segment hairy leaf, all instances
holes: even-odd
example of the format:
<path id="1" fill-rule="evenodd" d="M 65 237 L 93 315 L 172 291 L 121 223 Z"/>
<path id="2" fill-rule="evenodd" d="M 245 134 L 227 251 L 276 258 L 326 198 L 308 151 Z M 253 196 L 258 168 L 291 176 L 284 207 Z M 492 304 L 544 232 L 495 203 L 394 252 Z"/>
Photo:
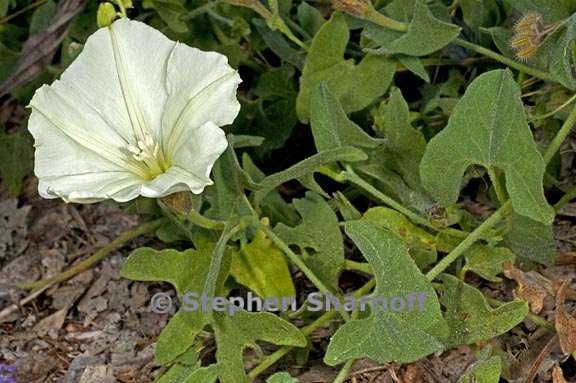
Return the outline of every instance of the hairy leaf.
<path id="1" fill-rule="evenodd" d="M 242 246 L 240 250 L 232 254 L 231 275 L 235 278 L 237 282 L 249 288 L 263 298 L 274 297 L 280 298 L 285 297 L 295 297 L 296 293 L 292 279 L 284 254 L 266 237 L 264 232 L 259 230 L 256 233 L 253 240 L 248 244 Z"/>
<path id="2" fill-rule="evenodd" d="M 386 363 L 394 360 L 403 363 L 409 363 L 444 348 L 443 340 L 447 334 L 447 328 L 441 314 L 439 303 L 432 285 L 420 271 L 409 255 L 401 240 L 392 232 L 379 229 L 369 222 L 360 220 L 347 223 L 345 227 L 347 235 L 352 239 L 373 268 L 376 280 L 376 287 L 373 295 L 389 297 L 400 296 L 405 299 L 411 295 L 418 296 L 425 295 L 426 299 L 422 310 L 405 308 L 399 312 L 389 311 L 374 307 L 370 316 L 365 319 L 351 320 L 338 329 L 331 341 L 324 359 L 327 364 L 334 365 L 355 358 L 367 357 L 381 363 Z"/>
<path id="3" fill-rule="evenodd" d="M 511 214 L 507 219 L 508 232 L 504 235 L 504 243 L 518 256 L 544 265 L 551 266 L 554 262 L 556 254 L 556 246 L 553 229 L 552 225 L 546 225 L 517 214 Z"/>
<path id="4" fill-rule="evenodd" d="M 392 80 L 395 70 L 395 62 L 383 56 L 366 55 L 356 66 L 352 60 L 345 60 L 344 55 L 350 35 L 344 16 L 340 12 L 335 12 L 329 21 L 322 26 L 314 38 L 309 52 L 306 59 L 300 83 L 300 90 L 297 100 L 296 110 L 300 120 L 304 122 L 308 120 L 310 113 L 310 104 L 311 94 L 321 82 L 326 81 L 330 88 L 336 95 L 342 103 L 346 112 L 358 111 L 366 107 L 387 90 Z"/>
<path id="5" fill-rule="evenodd" d="M 486 347 L 481 353 L 477 361 L 467 368 L 463 375 L 459 378 L 458 383 L 499 383 L 502 367 L 502 361 L 500 356 L 491 356 L 491 347 Z"/>
<path id="6" fill-rule="evenodd" d="M 476 245 L 465 253 L 466 263 L 462 270 L 463 273 L 470 271 L 489 281 L 496 282 L 500 282 L 501 278 L 496 275 L 502 273 L 504 263 L 513 263 L 515 259 L 515 255 L 510 249 L 503 247 L 492 248 L 484 245 Z"/>
<path id="7" fill-rule="evenodd" d="M 436 18 L 429 9 L 423 0 L 416 0 L 411 20 L 406 33 L 396 32 L 388 30 L 375 24 L 370 24 L 365 31 L 365 36 L 380 46 L 378 49 L 369 51 L 381 54 L 403 54 L 411 56 L 425 56 L 441 49 L 447 45 L 459 35 L 460 31 L 459 27 Z"/>
<path id="8" fill-rule="evenodd" d="M 244 371 L 243 351 L 246 347 L 253 346 L 258 339 L 279 345 L 304 346 L 307 340 L 298 329 L 281 318 L 266 312 L 252 313 L 228 306 L 225 312 L 217 311 L 208 316 L 202 305 L 202 298 L 214 249 L 213 246 L 205 246 L 195 250 L 191 249 L 184 252 L 179 252 L 171 249 L 159 251 L 143 247 L 134 251 L 123 266 L 122 275 L 127 278 L 144 281 L 165 281 L 171 283 L 181 296 L 192 293 L 198 294 L 194 299 L 198 307 L 194 307 L 190 300 L 183 299 L 183 306 L 170 321 L 161 333 L 156 349 L 156 359 L 163 364 L 168 364 L 191 347 L 198 333 L 208 326 L 212 328 L 216 336 L 217 350 L 216 357 L 218 365 L 227 366 L 218 372 L 222 383 L 247 383 L 248 379 Z M 223 260 L 221 271 L 216 286 L 216 291 L 221 298 L 225 290 L 223 286 L 230 264 L 230 257 L 226 256 Z"/>
<path id="9" fill-rule="evenodd" d="M 475 343 L 493 338 L 506 332 L 520 323 L 528 313 L 528 305 L 524 302 L 517 301 L 504 304 L 496 309 L 492 309 L 481 292 L 475 288 L 459 280 L 455 277 L 444 273 L 440 278 L 442 282 L 440 301 L 446 309 L 445 317 L 450 329 L 450 335 L 447 342 L 450 347 Z"/>
<path id="10" fill-rule="evenodd" d="M 429 142 L 421 164 L 421 175 L 424 186 L 441 204 L 446 205 L 456 202 L 465 170 L 471 165 L 480 164 L 487 168 L 501 168 L 506 176 L 506 186 L 511 198 L 514 209 L 517 213 L 546 224 L 550 224 L 554 217 L 554 211 L 547 203 L 543 193 L 542 181 L 545 169 L 545 164 L 537 148 L 526 120 L 526 114 L 520 98 L 520 89 L 509 70 L 496 70 L 481 75 L 470 85 L 451 116 L 448 126 Z"/>
<path id="11" fill-rule="evenodd" d="M 288 245 L 297 245 L 305 256 L 304 261 L 321 280 L 330 287 L 336 289 L 338 284 L 338 276 L 344 265 L 344 253 L 343 240 L 338 223 L 338 218 L 328 203 L 321 196 L 309 191 L 303 199 L 297 199 L 292 202 L 302 218 L 301 224 L 293 228 L 281 224 L 277 225 L 274 230 Z M 309 249 L 315 250 L 312 254 L 307 254 Z"/>
<path id="12" fill-rule="evenodd" d="M 7 186 L 10 193 L 14 196 L 18 195 L 21 191 L 23 178 L 31 172 L 33 167 L 33 150 L 28 133 L 23 131 L 12 134 L 6 134 L 0 126 L 0 177 Z"/>

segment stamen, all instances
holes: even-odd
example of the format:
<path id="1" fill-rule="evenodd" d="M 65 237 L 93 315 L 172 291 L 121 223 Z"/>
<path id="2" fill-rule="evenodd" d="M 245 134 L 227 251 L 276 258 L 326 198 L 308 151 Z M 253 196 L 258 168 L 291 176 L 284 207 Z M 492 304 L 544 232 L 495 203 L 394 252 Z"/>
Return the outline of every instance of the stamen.
<path id="1" fill-rule="evenodd" d="M 148 177 L 151 179 L 166 171 L 168 167 L 160 150 L 160 146 L 151 134 L 145 133 L 142 139 L 137 140 L 135 145 L 133 144 L 128 144 L 125 148 L 130 154 L 133 159 L 139 162 L 148 169 Z"/>

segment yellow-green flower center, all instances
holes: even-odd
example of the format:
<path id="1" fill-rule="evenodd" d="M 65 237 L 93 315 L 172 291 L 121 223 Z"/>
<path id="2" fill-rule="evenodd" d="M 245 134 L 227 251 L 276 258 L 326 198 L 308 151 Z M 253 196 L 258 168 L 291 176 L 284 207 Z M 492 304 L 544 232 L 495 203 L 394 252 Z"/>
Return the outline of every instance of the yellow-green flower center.
<path id="1" fill-rule="evenodd" d="M 145 179 L 150 180 L 167 171 L 170 166 L 170 162 L 166 158 L 161 147 L 151 134 L 145 133 L 141 139 L 137 140 L 135 144 L 128 144 L 125 149 L 129 152 L 133 160 L 137 161 L 138 168 L 142 171 L 138 174 Z"/>

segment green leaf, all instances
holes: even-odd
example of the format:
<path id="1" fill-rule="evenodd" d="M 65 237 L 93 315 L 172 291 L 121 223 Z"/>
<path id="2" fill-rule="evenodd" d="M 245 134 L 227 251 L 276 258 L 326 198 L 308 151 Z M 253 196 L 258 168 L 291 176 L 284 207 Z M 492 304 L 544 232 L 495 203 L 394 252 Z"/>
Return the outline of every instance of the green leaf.
<path id="1" fill-rule="evenodd" d="M 552 23 L 572 15 L 566 3 L 562 1 L 538 0 L 506 0 L 513 8 L 524 13 L 530 11 L 536 11 L 542 15 L 545 23 Z"/>
<path id="2" fill-rule="evenodd" d="M 182 0 L 144 0 L 143 5 L 144 9 L 154 9 L 169 28 L 178 33 L 184 33 L 188 32 L 188 27 L 185 22 L 180 19 L 187 11 Z"/>
<path id="3" fill-rule="evenodd" d="M 448 205 L 457 201 L 464 172 L 471 165 L 480 164 L 487 168 L 498 168 L 503 170 L 506 176 L 506 186 L 516 213 L 547 224 L 551 223 L 554 217 L 554 211 L 548 204 L 544 196 L 542 182 L 545 169 L 545 163 L 536 146 L 526 119 L 526 114 L 520 97 L 521 91 L 509 70 L 496 70 L 481 75 L 475 79 L 457 105 L 446 127 L 429 142 L 421 164 L 421 175 L 424 186 L 441 204 Z"/>
<path id="4" fill-rule="evenodd" d="M 502 367 L 502 359 L 498 356 L 490 356 L 492 351 L 490 347 L 486 347 L 481 353 L 477 361 L 467 368 L 463 375 L 459 378 L 458 383 L 498 383 L 500 379 Z"/>
<path id="5" fill-rule="evenodd" d="M 322 152 L 330 149 L 351 146 L 361 148 L 375 148 L 383 144 L 383 142 L 371 137 L 357 125 L 349 120 L 341 104 L 336 96 L 329 88 L 327 83 L 323 82 L 315 89 L 312 95 L 310 121 L 315 144 L 318 152 Z"/>
<path id="6" fill-rule="evenodd" d="M 11 195 L 16 196 L 21 192 L 23 178 L 31 172 L 33 167 L 33 145 L 27 132 L 22 131 L 12 134 L 6 134 L 0 126 L 0 164 L 0 177 L 7 186 Z"/>
<path id="7" fill-rule="evenodd" d="M 576 89 L 576 78 L 574 74 L 575 68 L 574 55 L 576 44 L 576 16 L 572 16 L 566 21 L 566 25 L 560 33 L 558 38 L 551 47 L 548 53 L 550 73 L 555 76 L 560 83 L 566 87 L 573 90 Z"/>
<path id="8" fill-rule="evenodd" d="M 139 248 L 132 253 L 122 267 L 121 275 L 126 278 L 141 281 L 167 281 L 175 287 L 179 295 L 190 293 L 202 294 L 206 277 L 209 269 L 213 248 L 208 246 L 196 250 L 192 249 L 182 252 L 170 249 L 159 251 L 149 248 Z M 207 318 L 204 318 L 200 310 L 186 312 L 179 310 L 163 330 L 159 338 L 156 348 L 156 358 L 159 363 L 164 364 L 168 363 L 187 350 L 192 344 L 196 336 L 207 324 Z"/>
<path id="9" fill-rule="evenodd" d="M 30 21 L 29 34 L 31 36 L 39 33 L 45 30 L 49 26 L 51 21 L 55 14 L 57 9 L 56 4 L 53 0 L 49 0 L 43 4 L 35 10 Z"/>
<path id="10" fill-rule="evenodd" d="M 291 47 L 282 34 L 278 31 L 274 31 L 270 29 L 264 20 L 258 19 L 253 19 L 252 22 L 256 27 L 259 33 L 266 44 L 276 55 L 286 62 L 291 64 L 300 69 L 302 68 L 304 64 L 303 53 Z"/>
<path id="11" fill-rule="evenodd" d="M 215 358 L 224 367 L 220 376 L 222 383 L 249 383 L 244 370 L 244 362 L 242 357 L 244 349 L 248 347 L 254 347 L 256 341 L 260 340 L 278 345 L 283 345 L 299 347 L 304 347 L 307 343 L 306 337 L 294 326 L 277 316 L 267 312 L 250 313 L 245 311 L 239 311 L 232 317 L 227 314 L 217 316 L 217 322 L 214 328 L 218 347 Z"/>
<path id="12" fill-rule="evenodd" d="M 321 167 L 327 165 L 337 162 L 355 162 L 367 160 L 366 154 L 360 150 L 350 147 L 341 147 L 327 150 L 309 157 L 294 165 L 289 168 L 266 177 L 258 184 L 259 188 L 256 194 L 255 199 L 257 206 L 267 194 L 274 189 L 282 184 L 291 180 L 300 178 L 315 172 Z"/>
<path id="13" fill-rule="evenodd" d="M 321 82 L 325 81 L 342 103 L 347 113 L 363 109 L 384 93 L 388 88 L 393 78 L 395 70 L 395 63 L 386 57 L 367 54 L 357 66 L 352 60 L 345 60 L 344 55 L 350 35 L 344 16 L 339 12 L 335 12 L 329 21 L 325 23 L 314 37 L 310 51 L 307 55 L 302 75 L 296 109 L 300 120 L 306 122 L 310 115 L 310 101 L 312 93 Z"/>
<path id="14" fill-rule="evenodd" d="M 391 31 L 377 25 L 373 24 L 368 25 L 363 34 L 370 40 L 380 46 L 378 49 L 371 49 L 368 51 L 380 54 L 403 54 L 411 56 L 426 56 L 443 48 L 455 39 L 460 34 L 460 28 L 456 25 L 445 22 L 436 18 L 432 13 L 423 0 L 417 0 L 414 7 L 414 12 L 406 33 Z"/>
<path id="15" fill-rule="evenodd" d="M 419 165 L 426 149 L 426 141 L 422 133 L 411 126 L 410 119 L 410 110 L 399 89 L 396 88 L 392 90 L 389 101 L 379 111 L 380 118 L 377 117 L 378 124 L 376 129 L 386 138 L 386 145 L 387 151 L 386 162 L 391 169 L 402 176 L 402 177 L 411 188 L 422 194 L 426 194 L 422 186 L 419 174 Z"/>
<path id="16" fill-rule="evenodd" d="M 447 334 L 447 327 L 442 317 L 438 300 L 431 284 L 419 270 L 411 258 L 402 242 L 395 234 L 377 228 L 367 221 L 353 221 L 346 224 L 345 229 L 347 234 L 354 242 L 371 265 L 374 271 L 376 282 L 376 287 L 373 295 L 389 297 L 397 296 L 404 297 L 414 294 L 425 294 L 426 298 L 423 311 L 418 309 L 395 312 L 374 308 L 368 318 L 359 320 L 351 320 L 338 329 L 331 341 L 324 359 L 327 364 L 335 365 L 350 359 L 366 357 L 381 363 L 386 363 L 394 360 L 401 363 L 410 363 L 444 348 L 443 340 Z"/>
<path id="17" fill-rule="evenodd" d="M 319 278 L 323 282 L 333 289 L 337 289 L 339 275 L 344 265 L 344 252 L 343 239 L 340 230 L 337 217 L 328 203 L 320 196 L 312 192 L 307 192 L 305 198 L 293 200 L 293 204 L 302 218 L 302 222 L 296 227 L 292 228 L 282 224 L 277 225 L 273 231 L 289 245 L 295 245 L 299 247 L 302 253 L 307 255 L 304 260 L 306 263 Z M 307 254 L 309 248 L 314 250 L 313 254 Z"/>
<path id="18" fill-rule="evenodd" d="M 298 381 L 290 376 L 288 373 L 284 372 L 280 372 L 273 375 L 266 380 L 266 383 L 298 383 Z M 306 3 L 301 3 L 304 4 Z"/>
<path id="19" fill-rule="evenodd" d="M 196 301 L 199 307 L 194 308 L 189 301 L 183 300 L 189 310 L 180 309 L 163 330 L 156 346 L 156 359 L 163 364 L 168 364 L 191 347 L 196 337 L 206 326 L 210 326 L 215 333 L 217 348 L 216 357 L 218 365 L 227 367 L 220 369 L 219 375 L 221 383 L 247 383 L 248 379 L 244 370 L 243 351 L 246 347 L 255 345 L 257 340 L 261 340 L 279 345 L 285 345 L 301 347 L 307 344 L 307 340 L 297 328 L 279 317 L 267 312 L 252 313 L 228 306 L 226 312 L 212 312 L 210 316 L 202 310 L 200 297 L 204 291 L 214 250 L 214 246 L 204 246 L 196 250 L 190 249 L 184 252 L 179 252 L 171 249 L 159 251 L 147 248 L 136 249 L 123 265 L 122 276 L 139 281 L 166 281 L 174 286 L 180 296 L 191 293 L 198 293 Z M 230 256 L 224 256 L 216 287 L 216 295 L 222 297 L 224 290 L 224 284 L 230 264 Z"/>
<path id="20" fill-rule="evenodd" d="M 309 5 L 307 2 L 303 2 L 298 6 L 297 13 L 298 20 L 303 29 L 312 36 L 314 36 L 326 21 L 318 9 Z"/>
<path id="21" fill-rule="evenodd" d="M 556 254 L 556 246 L 553 229 L 552 225 L 545 225 L 541 223 L 516 214 L 511 214 L 507 219 L 508 232 L 504 235 L 504 242 L 517 256 L 548 266 L 553 266 Z"/>
<path id="22" fill-rule="evenodd" d="M 447 344 L 451 347 L 476 343 L 493 338 L 508 331 L 523 321 L 528 312 L 528 303 L 517 301 L 504 304 L 496 309 L 492 309 L 481 292 L 475 288 L 459 280 L 455 277 L 444 273 L 440 278 L 442 282 L 440 301 L 446 309 L 445 317 L 450 329 L 450 334 Z"/>
<path id="23" fill-rule="evenodd" d="M 215 383 L 219 374 L 219 366 L 215 364 L 205 367 L 200 367 L 199 365 L 191 366 L 186 366 L 178 364 L 174 364 L 156 383 Z"/>
<path id="24" fill-rule="evenodd" d="M 502 280 L 497 275 L 501 273 L 503 269 L 503 264 L 510 262 L 513 263 L 515 259 L 515 255 L 510 249 L 503 247 L 492 248 L 487 246 L 478 245 L 473 247 L 465 253 L 466 263 L 462 270 L 463 273 L 470 271 L 491 282 L 499 282 Z"/>
<path id="25" fill-rule="evenodd" d="M 266 238 L 265 233 L 259 230 L 255 234 L 254 239 L 248 244 L 242 246 L 240 250 L 232 254 L 231 275 L 235 278 L 237 282 L 249 288 L 263 298 L 274 297 L 296 297 L 295 289 L 289 269 L 284 254 L 273 243 L 270 239 Z"/>
<path id="26" fill-rule="evenodd" d="M 465 23 L 469 26 L 474 29 L 481 27 L 488 26 L 498 19 L 499 6 L 497 0 L 461 0 L 460 5 Z"/>
<path id="27" fill-rule="evenodd" d="M 395 56 L 401 64 L 412 73 L 419 77 L 426 82 L 430 84 L 430 78 L 428 73 L 420 58 L 412 56 L 402 55 Z"/>
<path id="28" fill-rule="evenodd" d="M 270 218 L 271 222 L 282 222 L 295 225 L 298 221 L 299 217 L 292 204 L 290 204 L 283 199 L 279 192 L 271 190 L 261 202 L 262 216 Z M 251 178 L 257 182 L 261 182 L 265 178 L 265 174 L 257 167 L 247 153 L 244 153 L 242 157 L 242 167 Z"/>
<path id="29" fill-rule="evenodd" d="M 383 207 L 375 207 L 367 210 L 364 215 L 364 219 L 379 228 L 390 231 L 397 235 L 405 244 L 414 260 L 421 269 L 435 262 L 437 257 L 436 251 L 448 252 L 452 249 L 451 245 L 444 242 L 442 238 L 431 234 L 415 225 L 406 217 L 395 210 Z"/>

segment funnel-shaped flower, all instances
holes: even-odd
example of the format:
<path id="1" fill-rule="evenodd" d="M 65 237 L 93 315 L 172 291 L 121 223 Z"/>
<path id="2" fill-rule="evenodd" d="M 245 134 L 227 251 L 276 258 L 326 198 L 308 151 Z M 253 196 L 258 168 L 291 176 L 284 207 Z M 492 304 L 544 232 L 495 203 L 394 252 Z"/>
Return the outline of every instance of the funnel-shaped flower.
<path id="1" fill-rule="evenodd" d="M 231 123 L 238 114 L 240 106 L 236 98 L 237 87 L 241 81 L 237 72 L 227 64 L 226 56 L 213 52 L 204 52 L 170 40 L 156 30 L 142 23 L 123 18 L 106 28 L 100 29 L 89 38 L 81 54 L 52 85 L 39 88 L 30 103 L 32 111 L 28 126 L 36 142 L 35 174 L 39 179 L 39 192 L 43 198 L 60 198 L 72 202 L 88 203 L 110 198 L 120 202 L 127 201 L 140 196 L 161 197 L 175 192 L 189 190 L 198 194 L 212 182 L 209 176 L 213 164 L 226 148 L 227 143 L 224 132 L 218 127 Z"/>

